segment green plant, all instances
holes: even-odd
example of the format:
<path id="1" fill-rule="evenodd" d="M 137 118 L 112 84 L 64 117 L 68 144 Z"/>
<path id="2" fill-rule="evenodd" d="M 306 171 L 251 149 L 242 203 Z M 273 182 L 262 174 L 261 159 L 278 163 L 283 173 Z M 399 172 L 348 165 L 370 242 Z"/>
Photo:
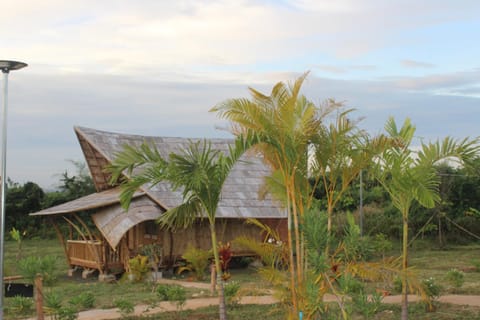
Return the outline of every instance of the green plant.
<path id="1" fill-rule="evenodd" d="M 347 294 L 358 294 L 364 291 L 364 284 L 354 277 L 349 274 L 345 274 L 337 280 L 339 285 L 343 292 Z"/>
<path id="2" fill-rule="evenodd" d="M 212 251 L 193 247 L 192 245 L 189 245 L 187 249 L 182 256 L 186 260 L 188 264 L 186 267 L 182 267 L 178 269 L 178 274 L 186 270 L 194 271 L 196 276 L 197 280 L 203 280 L 205 275 L 205 269 L 209 266 L 210 262 L 210 258 L 212 257 Z"/>
<path id="3" fill-rule="evenodd" d="M 56 257 L 51 256 L 47 255 L 47 256 L 40 257 L 30 256 L 20 260 L 18 263 L 19 272 L 26 280 L 33 284 L 35 277 L 39 274 L 43 277 L 43 282 L 46 286 L 50 286 L 54 284 L 57 279 L 56 276 Z"/>
<path id="4" fill-rule="evenodd" d="M 429 298 L 431 300 L 435 300 L 439 298 L 441 293 L 441 286 L 436 283 L 434 278 L 432 277 L 422 280 L 422 286 L 426 294 Z"/>
<path id="5" fill-rule="evenodd" d="M 222 274 L 222 277 L 224 281 L 228 280 L 231 276 L 231 275 L 228 271 L 228 267 L 230 262 L 232 258 L 232 253 L 230 241 L 225 244 L 221 243 L 220 241 L 218 245 L 219 247 L 218 249 L 220 258 Z"/>
<path id="6" fill-rule="evenodd" d="M 464 283 L 465 279 L 465 275 L 464 272 L 457 270 L 459 269 L 453 268 L 447 272 L 446 277 L 447 281 L 455 288 L 457 289 L 461 287 Z"/>
<path id="7" fill-rule="evenodd" d="M 151 266 L 155 272 L 158 272 L 159 265 L 162 263 L 163 257 L 163 251 L 162 247 L 158 244 L 154 243 L 150 244 L 147 244 L 140 248 L 140 253 L 143 255 L 148 257 L 149 261 L 149 262 Z"/>
<path id="8" fill-rule="evenodd" d="M 395 276 L 393 280 L 393 288 L 394 292 L 399 293 L 403 292 L 402 291 L 402 280 L 400 276 Z"/>
<path id="9" fill-rule="evenodd" d="M 83 292 L 78 295 L 71 298 L 69 301 L 70 304 L 78 307 L 82 307 L 84 309 L 89 309 L 94 307 L 95 301 L 95 296 L 90 292 Z"/>
<path id="10" fill-rule="evenodd" d="M 237 305 L 239 301 L 239 297 L 240 298 L 238 294 L 240 289 L 240 283 L 237 281 L 228 281 L 230 282 L 226 282 L 224 290 L 225 290 L 225 295 L 227 303 L 227 304 L 232 305 Z"/>
<path id="11" fill-rule="evenodd" d="M 434 303 L 440 297 L 441 291 L 441 286 L 438 285 L 435 281 L 433 277 L 430 277 L 422 280 L 421 283 L 423 289 L 428 298 L 428 300 L 426 304 L 426 307 L 427 311 L 434 311 L 436 307 Z"/>
<path id="12" fill-rule="evenodd" d="M 9 299 L 8 300 L 8 305 L 6 309 L 7 313 L 13 315 L 25 315 L 29 314 L 33 311 L 33 307 L 34 303 L 32 298 L 30 298 L 19 296 L 15 296 Z"/>
<path id="13" fill-rule="evenodd" d="M 62 307 L 62 299 L 59 293 L 55 291 L 50 291 L 44 294 L 44 308 L 47 314 L 51 315 L 52 319 L 58 320 L 58 314 L 59 312 Z"/>
<path id="14" fill-rule="evenodd" d="M 78 319 L 78 313 L 77 309 L 73 306 L 62 306 L 57 312 L 57 319 L 60 320 L 73 320 Z"/>
<path id="15" fill-rule="evenodd" d="M 114 306 L 119 309 L 120 313 L 122 316 L 123 317 L 127 317 L 134 313 L 134 306 L 133 302 L 130 301 L 125 299 L 116 299 L 118 300 L 114 300 Z"/>
<path id="16" fill-rule="evenodd" d="M 26 231 L 25 231 L 22 233 L 14 227 L 13 226 L 9 233 L 12 239 L 17 242 L 17 251 L 16 260 L 19 261 L 22 255 L 22 239 L 24 235 L 25 237 Z"/>
<path id="17" fill-rule="evenodd" d="M 363 315 L 365 319 L 371 319 L 379 310 L 381 306 L 383 297 L 380 293 L 376 292 L 371 295 L 367 295 L 363 290 L 361 292 L 353 295 L 352 298 L 353 305 L 353 309 Z"/>
<path id="18" fill-rule="evenodd" d="M 168 301 L 175 302 L 176 305 L 178 309 L 182 308 L 186 301 L 186 292 L 185 288 L 182 287 L 177 285 L 159 285 L 157 288 L 157 294 L 162 301 Z"/>
<path id="19" fill-rule="evenodd" d="M 476 272 L 480 272 L 480 259 L 473 259 L 471 262 L 471 263 L 475 269 Z"/>
<path id="20" fill-rule="evenodd" d="M 392 250 L 393 246 L 392 242 L 391 242 L 385 234 L 381 233 L 377 234 L 373 237 L 373 245 L 375 252 L 381 253 L 382 258 L 385 258 L 385 253 L 388 251 Z"/>
<path id="21" fill-rule="evenodd" d="M 135 281 L 141 281 L 149 270 L 148 261 L 148 256 L 138 255 L 128 260 L 128 272 L 129 274 L 133 274 L 135 278 Z"/>

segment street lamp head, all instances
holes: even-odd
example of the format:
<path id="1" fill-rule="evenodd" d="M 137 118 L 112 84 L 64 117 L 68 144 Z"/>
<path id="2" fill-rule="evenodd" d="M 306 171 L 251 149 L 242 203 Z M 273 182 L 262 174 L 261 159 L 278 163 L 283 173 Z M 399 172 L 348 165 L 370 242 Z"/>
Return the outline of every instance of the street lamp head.
<path id="1" fill-rule="evenodd" d="M 9 73 L 9 71 L 13 70 L 17 70 L 23 68 L 27 66 L 27 64 L 22 62 L 6 60 L 0 60 L 0 70 L 4 73 Z"/>

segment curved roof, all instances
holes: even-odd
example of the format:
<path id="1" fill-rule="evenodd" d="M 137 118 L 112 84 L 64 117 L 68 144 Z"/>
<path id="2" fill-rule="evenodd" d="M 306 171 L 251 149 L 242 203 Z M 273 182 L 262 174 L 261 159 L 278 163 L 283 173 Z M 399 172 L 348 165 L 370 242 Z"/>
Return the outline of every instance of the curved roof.
<path id="1" fill-rule="evenodd" d="M 155 220 L 159 218 L 164 211 L 145 196 L 134 199 L 131 203 L 127 213 L 120 205 L 110 206 L 103 209 L 92 215 L 92 219 L 112 248 L 116 248 L 121 239 L 128 230 L 139 223 L 149 220 Z"/>
<path id="2" fill-rule="evenodd" d="M 269 195 L 264 199 L 259 199 L 259 192 L 264 182 L 264 178 L 270 174 L 270 170 L 263 162 L 261 157 L 246 153 L 234 166 L 224 184 L 222 194 L 217 213 L 217 218 L 286 218 L 286 213 L 279 202 L 273 200 Z M 155 145 L 162 156 L 166 157 L 171 153 L 177 153 L 187 148 L 191 142 L 198 141 L 199 139 L 164 137 L 157 137 L 123 134 L 103 131 L 82 127 L 75 127 L 75 131 L 78 137 L 85 155 L 97 189 L 101 190 L 110 187 L 106 183 L 109 178 L 103 169 L 104 165 L 111 162 L 115 158 L 116 154 L 122 151 L 125 145 L 139 146 L 145 142 Z M 164 182 L 152 187 L 145 185 L 141 188 L 148 196 L 148 197 L 165 210 L 181 205 L 183 199 L 180 191 L 173 191 L 169 183 Z M 233 139 L 216 139 L 209 139 L 214 149 L 226 152 Z"/>

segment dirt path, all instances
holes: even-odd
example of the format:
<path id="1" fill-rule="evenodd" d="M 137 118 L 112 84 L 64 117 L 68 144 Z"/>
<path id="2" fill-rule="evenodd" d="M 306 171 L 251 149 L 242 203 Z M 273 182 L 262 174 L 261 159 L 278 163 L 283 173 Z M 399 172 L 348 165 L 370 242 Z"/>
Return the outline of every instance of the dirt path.
<path id="1" fill-rule="evenodd" d="M 78 320 L 85 320 L 118 319 L 122 317 L 121 313 L 116 309 L 97 309 L 79 312 Z M 177 309 L 174 303 L 168 302 L 160 302 L 157 307 L 151 308 L 147 305 L 137 305 L 135 308 L 134 315 L 149 315 L 169 311 L 176 311 Z M 211 298 L 188 299 L 183 307 L 183 310 L 191 309 L 195 309 L 212 305 L 218 305 L 218 297 L 213 297 Z M 245 296 L 240 301 L 241 304 L 272 304 L 277 301 L 271 296 Z M 36 320 L 36 318 L 31 318 L 27 320 Z"/>
<path id="2" fill-rule="evenodd" d="M 442 303 L 447 303 L 461 305 L 475 306 L 480 307 L 480 296 L 472 295 L 443 295 L 437 300 Z M 383 301 L 384 303 L 395 304 L 399 304 L 401 301 L 401 295 L 395 295 L 391 296 L 384 297 Z M 420 301 L 420 297 L 413 295 L 408 295 L 409 302 L 413 302 Z"/>
<path id="3" fill-rule="evenodd" d="M 122 317 L 118 309 L 96 309 L 94 310 L 83 311 L 79 313 L 78 320 L 118 319 Z M 440 297 L 439 301 L 443 303 L 449 303 L 453 304 L 475 306 L 480 307 L 480 296 L 468 295 L 446 295 Z M 160 302 L 155 308 L 150 308 L 146 305 L 139 305 L 135 307 L 134 315 L 149 315 L 169 311 L 173 311 L 177 310 L 175 304 L 170 302 Z M 218 305 L 218 298 L 214 297 L 210 298 L 200 298 L 187 300 L 183 308 L 184 310 L 191 309 L 195 309 L 212 305 Z M 240 300 L 240 304 L 272 304 L 278 302 L 273 296 L 245 296 Z M 388 296 L 383 299 L 383 303 L 396 304 L 400 303 L 401 295 L 395 295 L 393 296 Z M 412 302 L 419 301 L 419 297 L 411 295 L 408 300 Z M 335 297 L 331 295 L 327 295 L 324 301 L 335 301 Z M 34 320 L 37 318 L 32 318 L 28 320 Z"/>

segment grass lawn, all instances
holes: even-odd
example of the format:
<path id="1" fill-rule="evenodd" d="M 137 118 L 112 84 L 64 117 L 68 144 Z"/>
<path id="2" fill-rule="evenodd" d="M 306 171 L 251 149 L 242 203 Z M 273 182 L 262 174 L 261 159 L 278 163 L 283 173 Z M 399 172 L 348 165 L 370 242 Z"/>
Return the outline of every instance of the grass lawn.
<path id="1" fill-rule="evenodd" d="M 151 304 L 158 301 L 153 285 L 149 283 L 131 283 L 127 281 L 118 281 L 114 283 L 100 283 L 94 277 L 87 280 L 81 279 L 79 274 L 74 277 L 67 277 L 67 265 L 58 241 L 54 240 L 27 240 L 23 242 L 22 257 L 51 255 L 57 257 L 57 274 L 58 280 L 53 287 L 45 287 L 45 293 L 56 292 L 61 298 L 62 304 L 67 305 L 71 299 L 83 293 L 90 293 L 95 297 L 94 308 L 113 308 L 115 300 L 126 300 L 136 304 Z M 420 243 L 411 249 L 410 264 L 415 266 L 421 278 L 434 277 L 436 282 L 443 287 L 443 294 L 450 293 L 480 295 L 480 272 L 474 268 L 474 261 L 480 260 L 480 245 L 451 247 L 447 250 L 436 250 L 425 244 Z M 412 304 L 410 310 L 413 319 L 480 319 L 480 308 L 441 304 L 435 313 L 426 313 L 423 306 Z M 231 270 L 232 280 L 240 282 L 243 295 L 264 295 L 268 284 L 261 279 L 255 271 L 246 268 Z M 238 306 L 229 310 L 229 319 L 252 319 L 262 317 L 262 320 L 277 319 L 283 318 L 281 310 L 276 306 Z M 160 314 L 148 319 L 217 319 L 217 307 L 195 310 Z M 18 251 L 16 242 L 7 241 L 5 248 L 5 275 L 13 275 L 18 274 L 16 258 Z M 458 289 L 453 288 L 446 280 L 446 273 L 453 268 L 465 271 L 465 283 Z M 382 305 L 382 311 L 377 314 L 375 319 L 399 319 L 400 306 Z M 192 289 L 188 288 L 186 298 L 210 296 L 208 290 Z M 6 319 L 14 319 L 18 312 L 8 314 L 8 308 L 11 304 L 13 298 L 5 298 Z M 188 277 L 174 276 L 180 279 Z M 391 254 L 398 255 L 395 251 Z"/>
<path id="2" fill-rule="evenodd" d="M 471 307 L 467 308 L 462 306 L 443 304 L 439 305 L 437 311 L 429 313 L 425 312 L 424 306 L 420 304 L 411 304 L 409 308 L 409 318 L 419 320 L 480 320 L 480 308 Z M 228 319 L 237 320 L 251 319 L 274 320 L 283 319 L 284 317 L 282 310 L 275 306 L 255 305 L 246 305 L 228 309 Z M 218 320 L 218 308 L 214 307 L 176 312 L 168 312 L 146 317 L 128 317 L 129 320 L 142 319 L 169 320 Z M 371 319 L 380 320 L 396 320 L 400 318 L 401 311 L 400 306 L 390 306 L 384 306 L 384 308 Z M 356 320 L 364 319 L 359 316 L 352 319 Z"/>

